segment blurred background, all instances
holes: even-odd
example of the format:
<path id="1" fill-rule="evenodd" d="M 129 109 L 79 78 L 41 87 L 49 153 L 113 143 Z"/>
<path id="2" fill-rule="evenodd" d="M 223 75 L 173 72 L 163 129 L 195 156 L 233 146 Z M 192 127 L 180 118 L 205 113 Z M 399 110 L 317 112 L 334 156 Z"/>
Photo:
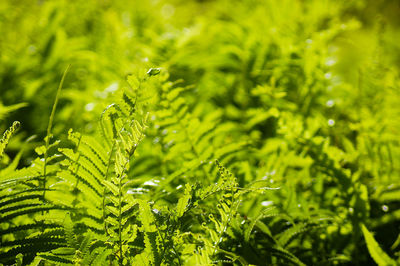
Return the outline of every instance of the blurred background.
<path id="1" fill-rule="evenodd" d="M 182 79 L 188 84 L 195 84 L 205 97 L 211 97 L 228 92 L 227 80 L 232 73 L 243 72 L 240 86 L 254 86 L 248 82 L 259 83 L 267 77 L 265 65 L 279 65 L 278 61 L 286 60 L 289 54 L 301 60 L 307 56 L 304 47 L 309 46 L 326 58 L 325 64 L 331 73 L 330 77 L 354 88 L 370 79 L 390 83 L 397 71 L 400 61 L 399 27 L 400 21 L 400 4 L 397 0 L 307 1 L 286 0 L 282 1 L 228 1 L 224 0 L 174 1 L 155 0 L 149 1 L 61 1 L 8 1 L 0 2 L 0 131 L 2 132 L 15 120 L 21 121 L 23 126 L 19 137 L 23 139 L 35 134 L 43 137 L 61 74 L 69 63 L 72 67 L 63 90 L 61 102 L 57 112 L 55 133 L 59 134 L 71 127 L 84 131 L 91 131 L 91 124 L 104 107 L 108 95 L 122 86 L 126 75 L 139 69 L 156 66 L 168 69 L 172 79 Z M 365 86 L 362 92 L 366 99 L 360 98 L 358 103 L 378 105 L 374 99 L 383 87 L 368 90 Z M 382 70 L 369 74 L 368 68 L 379 68 Z M 312 58 L 306 58 L 312 64 L 320 64 Z M 349 93 L 344 89 L 338 93 Z"/>
<path id="2" fill-rule="evenodd" d="M 263 76 L 257 68 L 261 57 L 268 55 L 271 59 L 267 64 L 290 53 L 302 59 L 305 55 L 302 49 L 306 44 L 324 55 L 334 77 L 354 87 L 363 79 L 386 79 L 388 83 L 400 64 L 399 24 L 400 20 L 400 3 L 395 0 L 311 1 L 258 1 L 254 0 L 244 1 L 165 1 L 161 0 L 145 1 L 19 1 L 0 1 L 0 128 L 2 132 L 16 119 L 23 123 L 21 139 L 36 134 L 43 137 L 57 86 L 62 73 L 68 64 L 72 65 L 57 114 L 55 133 L 60 133 L 71 127 L 86 131 L 92 130 L 90 124 L 104 107 L 104 98 L 119 87 L 128 73 L 151 66 L 164 67 L 170 72 L 173 79 L 184 79 L 187 84 L 194 84 L 206 94 L 217 94 L 226 89 L 226 76 L 236 71 L 247 71 L 252 74 Z M 368 67 L 381 68 L 380 77 L 373 77 L 368 74 Z M 225 76 L 210 81 L 212 76 L 221 74 Z M 364 94 L 370 93 L 376 97 L 375 89 Z M 251 82 L 244 77 L 242 82 Z"/>

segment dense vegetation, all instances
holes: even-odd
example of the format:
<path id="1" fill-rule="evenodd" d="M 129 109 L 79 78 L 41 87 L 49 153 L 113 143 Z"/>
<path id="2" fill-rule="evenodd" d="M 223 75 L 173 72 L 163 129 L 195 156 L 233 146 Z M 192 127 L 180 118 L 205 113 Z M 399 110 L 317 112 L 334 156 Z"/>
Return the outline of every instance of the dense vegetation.
<path id="1" fill-rule="evenodd" d="M 0 208 L 0 264 L 9 265 L 250 265 L 400 265 L 400 37 L 400 3 L 395 0 L 306 0 L 240 0 L 74 1 L 7 1 L 0 1 L 0 124 Z"/>

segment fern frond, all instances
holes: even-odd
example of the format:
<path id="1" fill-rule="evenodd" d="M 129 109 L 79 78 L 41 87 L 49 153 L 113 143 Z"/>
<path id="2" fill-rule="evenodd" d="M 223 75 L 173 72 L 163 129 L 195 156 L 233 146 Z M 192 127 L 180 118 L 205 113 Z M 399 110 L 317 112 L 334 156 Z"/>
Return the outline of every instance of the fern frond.
<path id="1" fill-rule="evenodd" d="M 24 245 L 13 248 L 4 253 L 0 253 L 0 263 L 11 264 L 15 261 L 14 258 L 19 254 L 24 254 L 24 257 L 33 259 L 35 255 L 39 252 L 45 252 L 54 249 L 58 248 L 64 244 L 60 243 L 56 243 L 58 242 L 49 243 L 37 241 L 34 245 Z"/>
<path id="2" fill-rule="evenodd" d="M 37 244 L 46 242 L 47 243 L 63 245 L 65 242 L 66 241 L 62 238 L 52 237 L 39 237 L 37 238 L 28 238 L 20 240 L 6 241 L 2 242 L 2 247 L 9 247 L 23 245 L 35 245 Z"/>
<path id="3" fill-rule="evenodd" d="M 365 241 L 366 241 L 368 250 L 370 254 L 373 259 L 379 266 L 388 265 L 396 265 L 397 263 L 392 259 L 384 252 L 376 241 L 373 236 L 369 231 L 364 224 L 361 224 L 361 228 L 364 235 Z"/>
<path id="4" fill-rule="evenodd" d="M 95 250 L 93 255 L 94 259 L 92 261 L 92 265 L 106 265 L 110 263 L 108 261 L 107 263 L 107 258 L 112 254 L 112 250 L 110 249 L 99 249 Z"/>
<path id="5" fill-rule="evenodd" d="M 248 241 L 249 241 L 251 233 L 255 225 L 256 227 L 256 224 L 261 222 L 258 220 L 265 218 L 273 216 L 275 216 L 280 213 L 279 212 L 275 206 L 270 206 L 272 207 L 269 207 L 260 212 L 256 217 L 251 219 L 251 221 L 246 230 L 244 236 L 245 234 L 245 240 Z M 263 225 L 265 226 L 263 232 L 267 234 L 270 238 L 271 239 L 275 241 L 274 238 L 271 233 L 267 226 Z"/>
<path id="6" fill-rule="evenodd" d="M 74 231 L 74 225 L 72 221 L 69 213 L 67 213 L 64 220 L 64 228 L 65 236 L 68 246 L 72 248 L 76 248 L 77 246 L 77 242 Z"/>
<path id="7" fill-rule="evenodd" d="M 37 256 L 47 262 L 57 265 L 70 265 L 72 264 L 72 260 L 67 259 L 64 257 L 59 256 L 49 252 L 45 252 L 47 253 L 38 253 L 38 255 Z"/>
<path id="8" fill-rule="evenodd" d="M 285 247 L 294 236 L 302 233 L 305 232 L 311 228 L 310 224 L 306 223 L 299 223 L 301 224 L 296 224 L 287 229 L 283 232 L 278 235 L 277 238 L 280 245 L 280 246 Z"/>
<path id="9" fill-rule="evenodd" d="M 179 218 L 183 216 L 186 211 L 192 197 L 192 188 L 190 185 L 186 184 L 184 195 L 178 201 L 178 202 L 176 210 L 176 218 Z"/>
<path id="10" fill-rule="evenodd" d="M 26 224 L 10 227 L 6 229 L 2 230 L 0 230 L 0 235 L 4 236 L 8 234 L 15 233 L 23 231 L 36 230 L 51 229 L 51 228 L 55 229 L 56 228 L 60 228 L 60 225 L 59 225 L 55 223 L 48 223 L 41 221 L 43 222 L 32 223 Z"/>
<path id="11" fill-rule="evenodd" d="M 4 133 L 1 139 L 0 140 L 0 161 L 1 161 L 3 157 L 4 151 L 12 135 L 16 132 L 20 125 L 20 122 L 16 121 L 15 121 L 11 127 L 7 130 Z"/>
<path id="12" fill-rule="evenodd" d="M 0 223 L 4 222 L 9 221 L 14 218 L 25 215 L 35 213 L 39 213 L 44 211 L 57 210 L 65 210 L 65 208 L 63 207 L 50 204 L 26 204 L 26 206 L 22 205 L 21 208 L 14 208 L 18 211 L 13 210 L 15 209 L 9 210 L 10 214 L 0 216 Z"/>
<path id="13" fill-rule="evenodd" d="M 272 248 L 267 247 L 267 249 L 271 251 L 272 255 L 283 259 L 287 262 L 291 262 L 294 265 L 304 266 L 306 265 L 302 262 L 294 255 L 288 251 L 282 248 L 278 247 L 274 246 L 276 247 L 270 247 Z"/>
<path id="14" fill-rule="evenodd" d="M 28 194 L 24 193 L 23 195 L 16 196 L 15 193 L 7 198 L 12 198 L 10 199 L 1 201 L 0 204 L 0 210 L 3 214 L 4 213 L 8 211 L 3 207 L 16 203 L 20 203 L 24 201 L 33 201 L 34 199 L 38 199 L 42 200 L 42 194 L 38 194 L 36 193 L 32 194 Z M 38 192 L 37 190 L 34 192 Z M 42 190 L 43 189 L 39 190 L 42 191 Z M 20 206 L 22 205 L 17 205 Z"/>
<path id="15" fill-rule="evenodd" d="M 83 156 L 80 156 L 74 152 L 70 149 L 63 148 L 58 150 L 68 158 L 75 163 L 66 163 L 69 167 L 69 171 L 73 176 L 77 177 L 82 181 L 88 184 L 93 190 L 97 194 L 101 197 L 102 193 L 102 189 L 101 182 L 102 177 L 101 173 L 97 168 L 93 166 L 92 162 Z M 74 161 L 79 157 L 79 163 Z"/>
<path id="16" fill-rule="evenodd" d="M 101 192 L 99 191 L 86 180 L 88 179 L 92 180 L 92 177 L 85 176 L 79 175 L 72 173 L 68 170 L 63 170 L 59 172 L 58 171 L 57 175 L 59 178 L 72 185 L 75 186 L 79 179 L 80 185 L 76 188 L 80 191 L 85 194 L 85 195 L 91 203 L 94 203 L 100 201 L 102 196 Z M 98 187 L 99 185 L 95 186 Z"/>

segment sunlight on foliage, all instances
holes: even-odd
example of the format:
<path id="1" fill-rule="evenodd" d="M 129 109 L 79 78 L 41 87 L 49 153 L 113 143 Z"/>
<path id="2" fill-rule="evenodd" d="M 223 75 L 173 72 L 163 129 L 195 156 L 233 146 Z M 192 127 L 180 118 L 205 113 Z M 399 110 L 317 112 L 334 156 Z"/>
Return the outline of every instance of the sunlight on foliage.
<path id="1" fill-rule="evenodd" d="M 0 3 L 0 265 L 395 265 L 400 264 L 400 208 L 400 105 L 400 6 L 398 1 L 268 0 L 249 0 L 65 1 L 6 1 Z"/>

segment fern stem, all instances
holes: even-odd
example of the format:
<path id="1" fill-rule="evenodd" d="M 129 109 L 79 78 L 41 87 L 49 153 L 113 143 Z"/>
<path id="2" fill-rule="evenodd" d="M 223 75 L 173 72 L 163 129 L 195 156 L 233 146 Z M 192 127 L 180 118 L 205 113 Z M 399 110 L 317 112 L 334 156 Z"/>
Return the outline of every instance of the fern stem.
<path id="1" fill-rule="evenodd" d="M 53 104 L 51 113 L 47 129 L 47 133 L 45 139 L 45 146 L 44 159 L 43 174 L 44 178 L 42 184 L 43 190 L 44 188 L 43 195 L 43 200 L 45 200 L 46 184 L 47 179 L 46 174 L 47 176 L 47 170 L 48 152 L 50 143 L 50 139 L 52 135 L 51 131 L 54 118 L 56 109 L 58 102 L 60 94 L 67 72 L 68 72 L 71 65 L 68 65 L 64 72 L 58 87 L 56 94 L 55 100 Z"/>
<path id="2" fill-rule="evenodd" d="M 173 244 L 172 247 L 172 248 L 174 252 L 175 253 L 178 260 L 178 265 L 181 266 L 182 264 L 180 257 Z"/>
<path id="3" fill-rule="evenodd" d="M 108 233 L 108 229 L 106 221 L 105 223 L 106 215 L 106 200 L 105 202 L 106 196 L 106 187 L 104 187 L 103 192 L 103 198 L 102 207 L 103 213 L 104 229 L 106 233 L 107 235 Z M 107 167 L 105 175 L 104 180 L 107 180 L 109 171 L 111 164 L 112 157 L 113 151 L 115 147 L 115 141 L 114 141 L 111 148 L 110 153 L 108 160 Z"/>
<path id="4" fill-rule="evenodd" d="M 119 177 L 118 180 L 119 180 L 118 185 L 118 193 L 119 197 L 118 198 L 118 222 L 119 242 L 119 253 L 120 251 L 119 264 L 122 265 L 123 265 L 122 245 L 122 195 L 122 189 L 121 182 L 124 175 L 124 170 Z M 123 169 L 126 169 L 126 167 L 129 162 L 127 159 L 123 166 Z M 136 149 L 136 147 L 133 151 L 133 154 Z"/>
<path id="5" fill-rule="evenodd" d="M 76 176 L 79 170 L 80 166 L 80 164 L 78 162 L 81 156 L 81 152 L 79 150 L 80 142 L 81 144 L 82 135 L 80 135 L 79 138 L 78 142 L 75 148 L 75 152 L 78 152 L 78 156 L 76 160 L 75 161 L 76 168 L 75 172 Z M 79 180 L 81 179 L 77 178 L 77 180 L 75 184 L 75 188 L 73 189 L 77 189 L 79 184 Z"/>
<path id="6" fill-rule="evenodd" d="M 121 198 L 122 200 L 122 195 L 121 191 L 122 191 L 121 185 L 121 181 L 123 176 L 123 172 L 122 175 L 119 179 L 118 186 L 119 184 L 118 190 L 119 188 L 119 199 L 118 203 L 119 207 L 119 213 L 118 217 L 119 229 L 118 227 L 119 233 L 119 250 L 120 254 L 119 263 L 121 265 L 123 265 L 122 245 L 122 212 L 121 207 L 122 203 Z M 126 162 L 124 167 L 125 169 L 126 164 Z"/>

